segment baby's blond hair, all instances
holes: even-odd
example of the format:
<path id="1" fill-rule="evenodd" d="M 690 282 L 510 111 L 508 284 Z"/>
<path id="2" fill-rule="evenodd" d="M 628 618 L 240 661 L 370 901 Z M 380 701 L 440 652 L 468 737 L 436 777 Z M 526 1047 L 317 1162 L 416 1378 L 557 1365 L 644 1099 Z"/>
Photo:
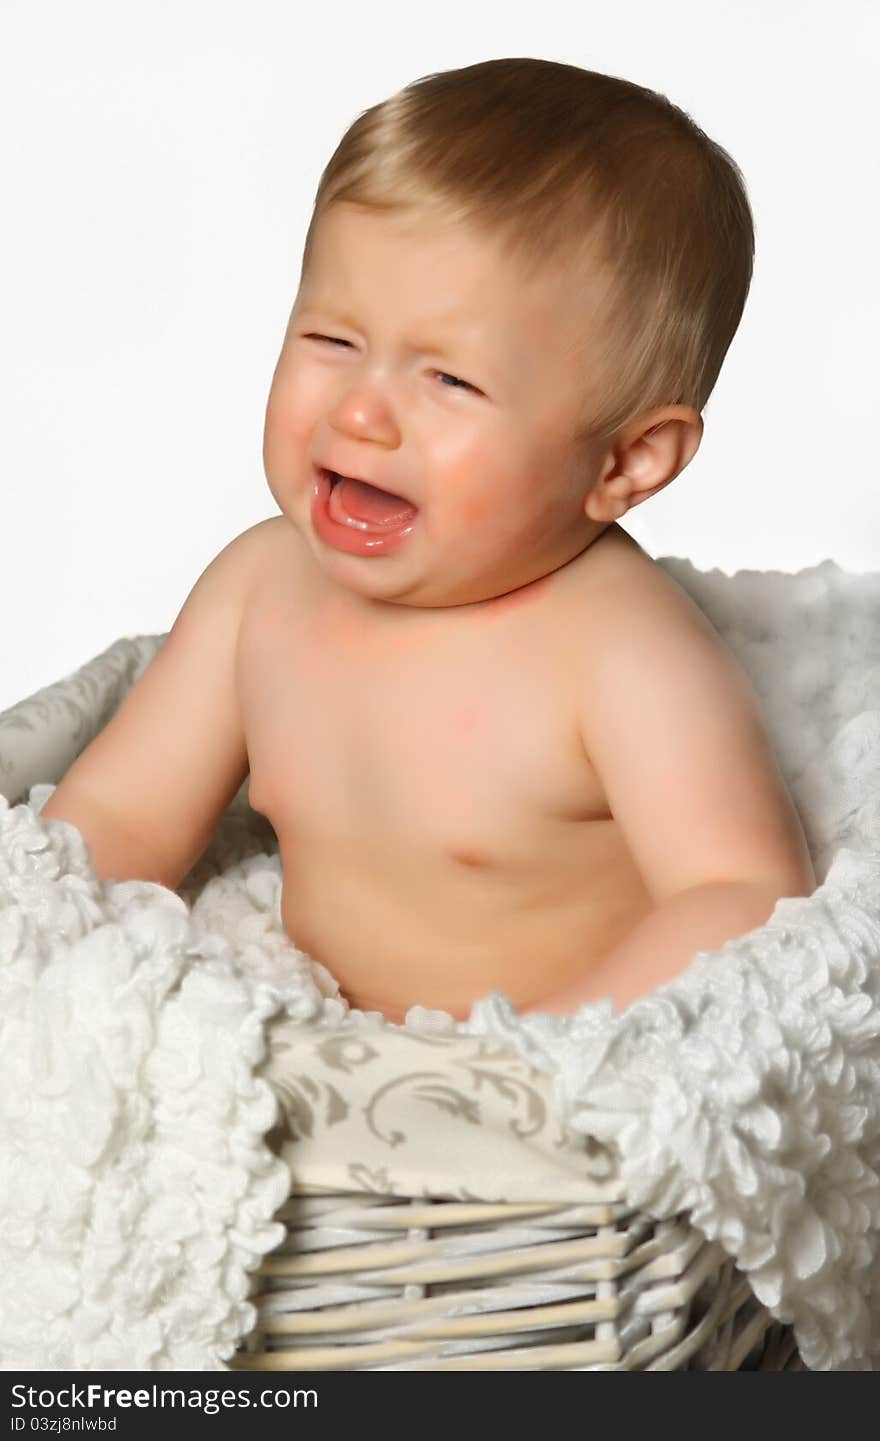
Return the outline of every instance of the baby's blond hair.
<path id="1" fill-rule="evenodd" d="M 467 225 L 497 241 L 526 276 L 557 264 L 561 275 L 584 275 L 583 299 L 594 296 L 588 344 L 591 373 L 586 379 L 582 437 L 606 439 L 648 408 L 683 403 L 702 413 L 742 316 L 754 267 L 754 225 L 742 174 L 730 155 L 662 94 L 615 77 L 540 58 L 504 58 L 425 76 L 357 116 L 322 172 L 302 254 L 305 275 L 318 219 L 336 201 L 392 215 L 424 212 Z M 561 269 L 573 259 L 574 272 Z"/>

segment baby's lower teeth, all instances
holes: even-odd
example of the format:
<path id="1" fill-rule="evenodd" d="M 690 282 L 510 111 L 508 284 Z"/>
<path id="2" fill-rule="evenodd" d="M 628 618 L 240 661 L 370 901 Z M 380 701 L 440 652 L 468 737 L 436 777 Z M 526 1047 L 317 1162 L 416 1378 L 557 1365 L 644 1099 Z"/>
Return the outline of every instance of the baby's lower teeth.
<path id="1" fill-rule="evenodd" d="M 377 533 L 382 529 L 351 515 L 343 508 L 337 497 L 340 483 L 333 483 L 328 503 L 329 514 L 336 522 L 364 532 Z"/>
<path id="2" fill-rule="evenodd" d="M 336 522 L 364 531 L 371 529 L 367 523 L 356 518 L 345 512 L 334 498 L 338 489 L 338 483 L 332 483 L 328 505 L 328 509 L 331 516 Z"/>

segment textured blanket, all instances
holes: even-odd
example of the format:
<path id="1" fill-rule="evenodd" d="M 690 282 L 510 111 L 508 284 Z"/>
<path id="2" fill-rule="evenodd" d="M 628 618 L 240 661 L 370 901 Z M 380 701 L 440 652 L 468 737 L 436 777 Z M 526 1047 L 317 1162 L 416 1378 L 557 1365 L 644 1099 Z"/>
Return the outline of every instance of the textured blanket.
<path id="1" fill-rule="evenodd" d="M 279 1013 L 331 1028 L 347 1013 L 330 975 L 294 948 L 280 927 L 281 870 L 262 819 L 243 807 L 231 807 L 209 852 L 178 895 L 146 882 L 98 883 L 78 831 L 38 816 L 52 786 L 34 786 L 25 804 L 0 804 L 0 1360 L 4 1369 L 221 1369 L 253 1321 L 247 1274 L 282 1236 L 274 1217 L 290 1178 L 263 1140 L 275 1117 L 274 1099 L 255 1071 L 265 1054 L 267 1023 Z M 414 1007 L 411 1026 L 500 1036 L 550 1076 L 565 1123 L 616 1148 L 632 1204 L 659 1218 L 682 1212 L 733 1256 L 773 1315 L 793 1324 L 801 1355 L 810 1368 L 870 1369 L 880 1363 L 880 630 L 880 576 L 848 576 L 830 562 L 795 576 L 745 572 L 729 577 L 668 559 L 662 563 L 704 610 L 753 676 L 784 773 L 802 816 L 821 885 L 811 898 L 781 901 L 766 926 L 694 961 L 684 975 L 615 1017 L 609 1003 L 585 1008 L 574 1018 L 518 1016 L 503 995 L 481 999 L 465 1024 Z"/>

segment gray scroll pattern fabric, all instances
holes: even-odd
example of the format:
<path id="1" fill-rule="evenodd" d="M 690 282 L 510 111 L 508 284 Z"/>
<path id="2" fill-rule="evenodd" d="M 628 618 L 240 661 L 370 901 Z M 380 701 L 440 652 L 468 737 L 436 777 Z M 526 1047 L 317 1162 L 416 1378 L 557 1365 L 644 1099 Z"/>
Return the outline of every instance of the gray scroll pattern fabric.
<path id="1" fill-rule="evenodd" d="M 583 1198 L 585 1177 L 609 1184 L 609 1200 L 621 1190 L 609 1153 L 590 1138 L 564 1131 L 554 1110 L 551 1080 L 490 1037 L 416 1035 L 401 1028 L 375 1029 L 361 1021 L 347 1022 L 329 1034 L 301 1024 L 275 1021 L 270 1039 L 271 1054 L 262 1072 L 278 1097 L 283 1124 L 273 1137 L 296 1179 L 334 1191 L 357 1190 L 384 1194 L 503 1202 L 532 1201 L 575 1202 Z"/>

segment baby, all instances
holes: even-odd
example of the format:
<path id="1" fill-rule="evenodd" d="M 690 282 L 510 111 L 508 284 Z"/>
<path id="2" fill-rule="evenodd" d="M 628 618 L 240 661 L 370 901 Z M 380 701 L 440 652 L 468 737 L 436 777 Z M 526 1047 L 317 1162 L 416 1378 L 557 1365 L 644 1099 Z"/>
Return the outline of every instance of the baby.
<path id="1" fill-rule="evenodd" d="M 741 176 L 732 159 L 666 98 L 619 79 L 544 60 L 509 58 L 425 77 L 356 119 L 321 176 L 296 296 L 265 410 L 264 467 L 279 512 L 234 538 L 199 577 L 158 654 L 105 728 L 64 775 L 42 815 L 78 826 L 100 877 L 145 878 L 176 888 L 207 847 L 222 814 L 250 772 L 249 802 L 276 830 L 283 872 L 282 922 L 292 942 L 332 972 L 350 1004 L 400 1022 L 413 1004 L 467 1016 L 477 997 L 502 991 L 519 1010 L 565 1013 L 608 996 L 622 1006 L 682 971 L 694 957 L 767 922 L 779 897 L 811 894 L 817 881 L 747 675 L 694 603 L 618 524 L 623 515 L 667 486 L 690 462 L 702 441 L 702 411 L 741 317 L 752 274 L 753 226 Z"/>

